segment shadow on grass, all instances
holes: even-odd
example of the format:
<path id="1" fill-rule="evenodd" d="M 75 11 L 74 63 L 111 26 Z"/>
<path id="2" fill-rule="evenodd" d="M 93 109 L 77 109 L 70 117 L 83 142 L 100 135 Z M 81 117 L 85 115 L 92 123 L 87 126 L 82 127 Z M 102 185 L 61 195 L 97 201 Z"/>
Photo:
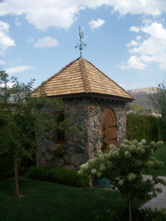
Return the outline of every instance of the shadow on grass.
<path id="1" fill-rule="evenodd" d="M 0 216 L 0 220 L 8 221 L 31 220 L 43 220 L 66 221 L 93 221 L 95 216 L 100 214 L 108 210 L 106 209 L 116 210 L 117 207 L 122 207 L 126 206 L 127 202 L 123 196 L 117 192 L 108 190 L 104 190 L 99 188 L 93 188 L 89 187 L 81 188 L 70 187 L 58 184 L 41 181 L 36 181 L 29 179 L 19 178 L 19 182 L 20 192 L 24 197 L 15 198 L 10 196 L 11 191 L 10 188 L 10 179 L 2 180 L 0 182 L 0 205 L 1 211 Z M 139 207 L 140 203 L 135 200 L 134 204 Z"/>

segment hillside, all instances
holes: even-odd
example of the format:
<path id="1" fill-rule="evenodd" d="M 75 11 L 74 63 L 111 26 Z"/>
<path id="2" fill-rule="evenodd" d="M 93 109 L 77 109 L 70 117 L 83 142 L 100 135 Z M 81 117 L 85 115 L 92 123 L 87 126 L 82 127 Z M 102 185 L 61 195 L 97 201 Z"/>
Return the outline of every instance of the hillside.
<path id="1" fill-rule="evenodd" d="M 135 102 L 139 105 L 149 109 L 149 108 L 152 109 L 153 109 L 149 99 L 148 96 L 148 94 L 150 94 L 157 91 L 157 87 L 149 87 L 147 88 L 143 88 L 139 89 L 129 90 L 127 91 L 137 100 L 133 101 Z"/>

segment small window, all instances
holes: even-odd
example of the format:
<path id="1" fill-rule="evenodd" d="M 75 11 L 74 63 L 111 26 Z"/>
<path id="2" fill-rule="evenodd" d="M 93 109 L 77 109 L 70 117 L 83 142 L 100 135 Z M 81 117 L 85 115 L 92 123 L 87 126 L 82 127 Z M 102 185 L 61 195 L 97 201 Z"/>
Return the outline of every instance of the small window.
<path id="1" fill-rule="evenodd" d="M 61 130 L 57 129 L 56 130 L 56 143 L 59 144 L 65 143 L 65 132 Z M 58 113 L 55 113 L 59 115 L 57 119 L 57 123 L 59 124 L 64 121 L 65 117 L 64 118 L 64 113 L 62 112 L 56 112 Z"/>

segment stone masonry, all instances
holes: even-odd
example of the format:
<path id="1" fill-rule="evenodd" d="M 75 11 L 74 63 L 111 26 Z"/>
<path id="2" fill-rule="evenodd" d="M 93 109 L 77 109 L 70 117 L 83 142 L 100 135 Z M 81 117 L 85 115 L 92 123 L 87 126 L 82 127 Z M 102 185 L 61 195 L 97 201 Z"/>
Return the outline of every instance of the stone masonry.
<path id="1" fill-rule="evenodd" d="M 70 134 L 66 133 L 65 136 L 66 139 L 65 148 L 66 151 L 64 155 L 60 156 L 56 155 L 54 150 L 60 145 L 56 144 L 55 135 L 51 139 L 48 134 L 43 135 L 42 139 L 43 143 L 38 145 L 37 162 L 37 166 L 57 167 L 61 167 L 69 169 L 74 169 L 78 170 L 81 164 L 85 163 L 90 159 L 95 157 L 97 152 L 101 147 L 102 143 L 101 142 L 102 133 L 101 122 L 101 117 L 103 112 L 106 108 L 110 108 L 115 112 L 117 126 L 116 130 L 117 136 L 117 147 L 119 147 L 126 137 L 126 122 L 125 103 L 117 101 L 117 102 L 101 99 L 95 98 L 74 98 L 76 99 L 71 98 L 66 100 L 65 118 L 71 118 L 73 119 L 76 115 L 74 124 L 81 125 L 84 129 L 80 131 L 80 137 L 75 134 Z"/>

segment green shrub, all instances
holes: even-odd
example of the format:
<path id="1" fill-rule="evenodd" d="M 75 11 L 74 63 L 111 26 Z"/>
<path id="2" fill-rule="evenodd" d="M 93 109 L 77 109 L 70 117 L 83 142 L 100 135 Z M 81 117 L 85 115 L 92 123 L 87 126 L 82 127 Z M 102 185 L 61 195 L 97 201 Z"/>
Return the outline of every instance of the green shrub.
<path id="1" fill-rule="evenodd" d="M 12 153 L 7 153 L 0 155 L 0 180 L 11 177 L 12 176 L 14 176 L 14 161 Z M 18 171 L 19 175 L 21 175 L 25 174 L 30 167 L 35 165 L 36 163 L 34 159 L 33 160 L 25 158 L 24 156 L 18 163 Z"/>
<path id="2" fill-rule="evenodd" d="M 18 162 L 18 171 L 19 175 L 23 175 L 26 174 L 29 168 L 35 166 L 36 164 L 36 154 L 33 154 L 31 160 L 30 158 L 22 157 Z"/>
<path id="3" fill-rule="evenodd" d="M 164 130 L 162 124 L 161 126 L 161 122 L 160 118 L 154 117 L 156 116 L 143 115 L 132 113 L 131 114 L 127 114 L 126 118 L 127 132 L 127 139 L 130 140 L 137 139 L 135 140 L 141 141 L 143 137 L 147 142 L 148 143 L 152 140 L 156 142 L 160 140 L 165 140 L 164 136 L 162 135 L 165 133 L 161 132 Z"/>
<path id="4" fill-rule="evenodd" d="M 75 187 L 82 187 L 89 186 L 89 177 L 85 174 L 80 175 L 74 170 L 70 170 L 62 168 L 58 168 L 54 167 L 55 168 L 41 167 L 32 167 L 28 169 L 28 174 L 27 172 L 28 177 L 37 180 L 39 180 L 53 182 L 62 184 Z"/>
<path id="5" fill-rule="evenodd" d="M 121 194 L 125 196 L 128 201 L 130 214 L 130 221 L 132 220 L 132 215 L 131 204 L 134 199 L 141 200 L 151 199 L 151 198 L 156 196 L 158 192 L 162 192 L 162 189 L 156 187 L 156 184 L 161 183 L 166 186 L 166 182 L 156 176 L 152 176 L 152 180 L 144 180 L 143 178 L 142 171 L 144 170 L 147 172 L 160 169 L 164 164 L 162 161 L 158 161 L 155 157 L 152 156 L 153 151 L 163 146 L 165 142 L 161 141 L 156 143 L 153 141 L 148 145 L 146 145 L 146 141 L 144 139 L 140 144 L 135 140 L 131 141 L 125 140 L 120 146 L 120 148 L 115 147 L 112 143 L 109 147 L 110 150 L 109 153 L 103 153 L 100 149 L 97 153 L 97 157 L 91 159 L 86 163 L 80 166 L 79 174 L 86 173 L 89 175 L 105 178 L 111 181 L 111 185 L 113 189 L 117 189 Z"/>
<path id="6" fill-rule="evenodd" d="M 159 210 L 157 209 L 154 210 L 150 208 L 146 208 L 142 209 L 134 208 L 134 207 L 132 208 L 133 214 L 133 220 L 142 221 L 166 221 L 166 210 L 164 209 Z M 129 221 L 129 211 L 127 206 L 125 207 L 117 207 L 116 211 L 115 208 L 113 211 L 108 209 L 107 211 L 103 212 L 104 213 L 95 217 L 95 221 L 123 221 Z"/>
<path id="7" fill-rule="evenodd" d="M 11 177 L 13 175 L 14 161 L 13 157 L 11 153 L 7 153 L 0 155 L 0 180 Z"/>

